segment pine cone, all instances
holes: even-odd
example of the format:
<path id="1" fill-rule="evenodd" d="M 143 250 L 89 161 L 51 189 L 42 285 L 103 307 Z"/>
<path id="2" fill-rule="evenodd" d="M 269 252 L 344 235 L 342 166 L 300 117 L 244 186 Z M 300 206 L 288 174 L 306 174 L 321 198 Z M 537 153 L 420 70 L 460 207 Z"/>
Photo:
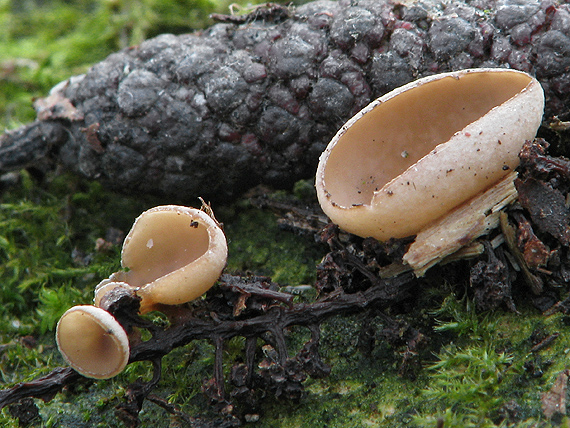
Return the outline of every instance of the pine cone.
<path id="1" fill-rule="evenodd" d="M 50 158 L 79 173 L 125 192 L 143 192 L 166 196 L 177 202 L 200 196 L 216 201 L 229 200 L 260 182 L 284 189 L 299 179 L 312 177 L 321 151 L 343 123 L 373 99 L 405 83 L 428 74 L 475 67 L 509 67 L 530 72 L 540 80 L 547 95 L 546 117 L 567 112 L 570 101 L 570 8 L 567 0 L 491 0 L 457 1 L 444 5 L 417 0 L 400 4 L 382 0 L 320 0 L 292 9 L 275 8 L 279 13 L 257 13 L 246 19 L 229 19 L 199 33 L 176 36 L 165 34 L 114 54 L 82 74 L 56 86 L 49 97 L 36 103 L 39 120 L 0 137 L 0 170 L 13 169 Z"/>

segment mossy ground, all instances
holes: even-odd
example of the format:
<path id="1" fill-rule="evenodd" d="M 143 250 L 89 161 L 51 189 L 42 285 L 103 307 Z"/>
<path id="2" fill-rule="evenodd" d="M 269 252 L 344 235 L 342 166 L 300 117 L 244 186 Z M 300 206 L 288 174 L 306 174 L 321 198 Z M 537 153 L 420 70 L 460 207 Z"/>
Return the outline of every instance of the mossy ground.
<path id="1" fill-rule="evenodd" d="M 430 343 L 423 356 L 424 367 L 414 379 L 397 374 L 402 356 L 378 337 L 370 355 L 358 350 L 358 333 L 364 315 L 334 318 L 322 326 L 322 355 L 333 368 L 330 377 L 306 381 L 307 396 L 296 404 L 268 398 L 255 427 L 422 427 L 569 426 L 565 417 L 546 422 L 541 411 L 541 394 L 551 388 L 557 375 L 568 367 L 567 357 L 570 350 L 570 317 L 560 314 L 547 317 L 526 306 L 524 295 L 517 298 L 519 314 L 498 310 L 492 313 L 477 313 L 467 299 L 461 297 L 463 284 L 447 284 L 443 280 L 422 291 L 421 306 L 403 317 L 425 320 L 430 329 Z M 3 388 L 44 375 L 64 362 L 55 348 L 52 331 L 58 318 L 69 306 L 90 302 L 94 285 L 119 267 L 119 245 L 103 250 L 95 250 L 97 238 L 106 238 L 111 228 L 127 232 L 135 216 L 155 204 L 173 202 L 115 194 L 104 189 L 96 182 L 87 182 L 70 175 L 49 176 L 41 181 L 25 170 L 3 178 L 0 205 L 0 383 Z M 184 32 L 207 25 L 207 14 L 227 8 L 228 0 L 0 0 L 0 121 L 5 129 L 33 119 L 32 97 L 45 95 L 51 86 L 68 77 L 85 71 L 88 66 L 115 50 L 162 32 Z M 260 210 L 243 201 L 226 207 L 215 207 L 220 220 L 225 223 L 230 247 L 229 270 L 268 275 L 283 285 L 311 284 L 315 277 L 315 265 L 325 250 L 309 236 L 300 236 L 278 229 L 274 214 Z M 140 376 L 149 377 L 150 366 L 139 362 L 111 381 L 87 381 L 56 396 L 50 403 L 37 402 L 41 415 L 31 426 L 94 427 L 121 427 L 113 411 L 124 395 L 124 387 Z M 155 393 L 191 416 L 208 414 L 208 405 L 199 388 L 204 377 L 212 375 L 213 344 L 199 341 L 174 351 L 164 359 L 163 379 Z M 180 426 L 178 420 L 148 401 L 140 415 L 144 426 Z M 229 366 L 243 351 L 243 341 L 236 338 L 228 343 L 225 358 Z M 291 330 L 289 339 L 294 351 L 307 337 L 306 330 Z M 539 339 L 558 332 L 559 336 L 552 344 L 536 352 L 530 352 Z M 5 408 L 0 414 L 0 426 L 15 427 L 19 425 Z M 383 320 L 372 320 L 380 327 Z"/>

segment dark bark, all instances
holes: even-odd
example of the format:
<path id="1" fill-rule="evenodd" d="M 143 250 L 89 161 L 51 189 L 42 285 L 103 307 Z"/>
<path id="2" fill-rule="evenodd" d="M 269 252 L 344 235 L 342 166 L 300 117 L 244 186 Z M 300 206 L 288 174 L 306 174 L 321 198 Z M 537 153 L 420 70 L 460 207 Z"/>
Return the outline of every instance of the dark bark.
<path id="1" fill-rule="evenodd" d="M 24 398 L 31 397 L 41 399 L 45 401 L 49 401 L 66 386 L 77 382 L 83 377 L 71 368 L 57 368 L 47 375 L 30 382 L 20 383 L 11 388 L 0 391 L 0 408 L 17 402 Z"/>

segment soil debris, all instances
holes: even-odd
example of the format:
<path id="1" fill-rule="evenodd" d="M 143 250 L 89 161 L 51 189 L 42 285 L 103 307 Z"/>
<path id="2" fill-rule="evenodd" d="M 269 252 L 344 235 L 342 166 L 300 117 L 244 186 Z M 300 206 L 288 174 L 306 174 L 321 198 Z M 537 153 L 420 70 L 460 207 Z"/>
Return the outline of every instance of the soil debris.
<path id="1" fill-rule="evenodd" d="M 556 415 L 562 416 L 566 416 L 566 393 L 569 373 L 568 369 L 560 373 L 551 389 L 542 395 L 542 407 L 544 416 L 548 419 L 553 419 Z"/>

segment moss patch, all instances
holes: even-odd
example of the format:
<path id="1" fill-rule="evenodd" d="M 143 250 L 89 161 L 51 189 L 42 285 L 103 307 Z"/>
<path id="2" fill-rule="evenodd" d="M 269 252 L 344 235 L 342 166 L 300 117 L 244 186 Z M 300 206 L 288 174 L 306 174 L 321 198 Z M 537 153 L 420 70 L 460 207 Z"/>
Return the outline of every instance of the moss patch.
<path id="1" fill-rule="evenodd" d="M 313 284 L 316 278 L 316 265 L 324 254 L 324 247 L 313 245 L 310 237 L 297 235 L 280 229 L 277 223 L 277 218 L 273 213 L 264 211 L 251 206 L 247 201 L 237 205 L 235 212 L 230 221 L 226 223 L 225 231 L 228 237 L 229 252 L 228 271 L 250 272 L 271 277 L 276 282 L 282 285 L 290 285 Z"/>

